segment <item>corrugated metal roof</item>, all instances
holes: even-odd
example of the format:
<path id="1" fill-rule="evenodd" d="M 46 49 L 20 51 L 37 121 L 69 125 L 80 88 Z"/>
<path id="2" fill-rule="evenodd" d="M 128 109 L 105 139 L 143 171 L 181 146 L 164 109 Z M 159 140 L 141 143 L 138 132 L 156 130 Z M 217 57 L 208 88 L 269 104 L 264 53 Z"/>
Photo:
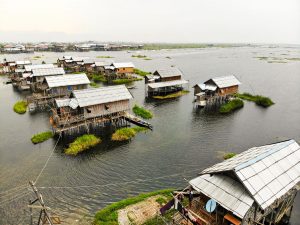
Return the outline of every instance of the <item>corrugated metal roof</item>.
<path id="1" fill-rule="evenodd" d="M 18 65 L 27 65 L 31 64 L 31 61 L 27 60 L 23 61 L 16 61 L 15 63 Z"/>
<path id="2" fill-rule="evenodd" d="M 283 142 L 252 148 L 232 158 L 208 168 L 201 172 L 201 174 L 213 174 L 228 171 L 233 171 L 243 184 L 248 190 L 259 205 L 264 209 L 271 205 L 276 200 L 286 193 L 300 181 L 300 146 L 293 140 L 289 140 Z"/>
<path id="3" fill-rule="evenodd" d="M 156 74 L 162 77 L 168 77 L 179 76 L 183 76 L 182 72 L 177 68 L 173 67 L 169 67 L 171 68 L 160 69 L 156 70 L 153 74 L 156 75 Z"/>
<path id="4" fill-rule="evenodd" d="M 89 59 L 89 57 L 72 57 L 72 60 L 76 62 L 80 61 L 84 62 L 82 61 Z"/>
<path id="5" fill-rule="evenodd" d="M 212 175 L 205 174 L 198 177 L 194 179 L 189 182 L 193 187 L 196 190 L 215 200 L 226 209 L 229 210 L 239 217 L 243 218 L 252 205 L 254 201 L 252 197 L 248 193 L 245 187 L 240 183 L 227 176 L 218 174 Z"/>
<path id="6" fill-rule="evenodd" d="M 148 86 L 153 89 L 157 88 L 166 87 L 180 85 L 187 84 L 188 82 L 188 81 L 181 79 L 183 80 L 177 80 L 165 82 L 163 82 L 149 83 Z"/>
<path id="7" fill-rule="evenodd" d="M 25 72 L 25 69 L 15 69 L 16 74 L 17 73 L 21 73 Z"/>
<path id="8" fill-rule="evenodd" d="M 200 83 L 201 84 L 197 84 L 194 86 L 199 86 L 201 90 L 205 91 L 206 90 L 215 91 L 217 88 L 217 86 L 208 84 Z"/>
<path id="9" fill-rule="evenodd" d="M 56 87 L 69 86 L 85 84 L 89 84 L 90 82 L 86 74 L 84 73 L 80 74 L 72 74 L 64 75 L 52 76 L 48 76 L 46 77 L 46 81 L 49 87 L 51 88 Z"/>
<path id="10" fill-rule="evenodd" d="M 33 76 L 46 76 L 61 75 L 65 74 L 65 72 L 63 68 L 57 67 L 58 68 L 53 67 L 55 68 L 46 68 L 34 69 L 32 70 Z"/>
<path id="11" fill-rule="evenodd" d="M 133 63 L 131 62 L 123 62 L 121 63 L 112 63 L 111 65 L 115 67 L 116 68 L 134 68 L 135 67 Z"/>
<path id="12" fill-rule="evenodd" d="M 125 85 L 119 85 L 115 86 L 111 86 L 98 88 L 94 88 L 81 90 L 77 90 L 73 91 L 74 98 L 77 100 L 78 104 L 80 107 L 84 107 L 92 105 L 96 105 L 105 103 L 132 99 L 132 95 L 131 94 L 128 90 Z"/>
<path id="13" fill-rule="evenodd" d="M 224 88 L 233 86 L 238 85 L 240 85 L 241 84 L 239 80 L 233 75 L 229 75 L 231 76 L 225 76 L 212 78 L 211 80 L 220 88 Z M 207 80 L 205 83 L 208 82 Z"/>
<path id="14" fill-rule="evenodd" d="M 83 62 L 85 64 L 93 64 L 96 62 L 92 59 L 88 58 L 86 59 L 84 59 Z"/>
<path id="15" fill-rule="evenodd" d="M 66 99 L 55 99 L 55 100 L 57 107 L 60 107 L 58 108 L 63 107 L 69 106 L 70 100 L 72 99 L 68 98 Z"/>
<path id="16" fill-rule="evenodd" d="M 34 69 L 50 68 L 54 68 L 56 67 L 52 64 L 36 64 L 32 65 L 25 65 L 25 71 L 29 72 L 30 71 Z"/>
<path id="17" fill-rule="evenodd" d="M 112 63 L 106 62 L 95 62 L 95 66 L 100 67 L 108 66 Z"/>

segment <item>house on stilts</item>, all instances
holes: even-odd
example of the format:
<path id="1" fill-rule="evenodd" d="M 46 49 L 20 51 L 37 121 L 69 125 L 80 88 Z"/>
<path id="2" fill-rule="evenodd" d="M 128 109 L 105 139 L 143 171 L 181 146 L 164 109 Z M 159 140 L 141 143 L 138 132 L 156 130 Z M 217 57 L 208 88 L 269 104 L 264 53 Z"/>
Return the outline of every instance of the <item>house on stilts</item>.
<path id="1" fill-rule="evenodd" d="M 33 81 L 32 77 L 33 73 L 33 70 L 38 69 L 47 69 L 54 68 L 56 67 L 52 64 L 35 64 L 31 65 L 25 65 L 25 68 L 23 69 L 19 69 L 20 71 L 19 73 L 15 72 L 14 77 L 14 81 L 13 86 L 18 88 L 18 90 L 22 91 L 26 90 L 30 90 L 32 81 Z"/>
<path id="2" fill-rule="evenodd" d="M 299 189 L 300 181 L 300 146 L 293 140 L 285 141 L 258 147 L 254 147 L 233 157 L 206 169 L 201 172 L 199 176 L 189 181 L 189 186 L 184 190 L 175 196 L 176 209 L 178 210 L 174 217 L 178 224 L 220 225 L 231 225 L 284 224 L 289 224 L 295 198 Z M 184 199 L 187 196 L 189 204 L 184 205 Z"/>
<path id="3" fill-rule="evenodd" d="M 152 128 L 151 124 L 148 123 L 130 114 L 129 115 L 130 105 L 130 101 L 133 97 L 125 85 L 117 85 L 115 86 L 110 86 L 98 88 L 93 88 L 81 90 L 76 90 L 72 91 L 68 98 L 55 99 L 55 104 L 51 111 L 50 123 L 51 123 L 54 134 L 77 134 L 83 132 L 89 132 L 94 129 L 108 125 L 112 125 L 117 127 L 127 125 L 128 122 L 140 126 Z"/>
<path id="4" fill-rule="evenodd" d="M 45 79 L 46 77 L 55 76 L 64 75 L 65 73 L 64 69 L 59 67 L 55 67 L 53 68 L 36 68 L 32 69 L 32 73 L 30 76 L 30 80 L 31 90 L 34 92 L 44 92 L 45 90 L 45 84 L 44 86 Z"/>
<path id="5" fill-rule="evenodd" d="M 194 89 L 195 103 L 196 107 L 204 107 L 207 105 L 221 104 L 238 92 L 239 86 L 242 83 L 233 75 L 229 75 L 231 76 L 225 76 L 212 78 L 202 83 L 194 85 Z"/>
<path id="6" fill-rule="evenodd" d="M 149 75 L 145 76 L 146 94 L 147 97 L 159 96 L 163 96 L 184 90 L 188 83 L 189 82 L 185 80 L 184 81 L 182 72 L 177 68 L 169 68 L 165 69 L 160 69 Z"/>
<path id="7" fill-rule="evenodd" d="M 47 106 L 52 106 L 55 98 L 60 98 L 68 96 L 73 90 L 78 90 L 87 89 L 90 82 L 86 74 L 82 73 L 83 74 L 71 74 L 51 76 L 46 76 L 39 88 L 43 92 L 38 94 L 34 94 L 31 96 L 27 97 L 27 101 L 29 106 L 29 111 L 34 111 L 37 109 L 43 109 Z"/>

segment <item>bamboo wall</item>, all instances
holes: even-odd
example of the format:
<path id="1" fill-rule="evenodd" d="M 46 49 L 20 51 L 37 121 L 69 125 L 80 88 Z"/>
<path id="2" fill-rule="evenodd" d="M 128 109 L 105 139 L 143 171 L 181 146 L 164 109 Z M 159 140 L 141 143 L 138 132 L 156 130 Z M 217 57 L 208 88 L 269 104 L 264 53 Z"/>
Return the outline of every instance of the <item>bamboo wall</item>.
<path id="1" fill-rule="evenodd" d="M 125 67 L 127 68 L 123 67 L 125 68 L 117 68 L 116 71 L 117 74 L 132 73 L 134 72 L 134 68 L 132 67 Z"/>
<path id="2" fill-rule="evenodd" d="M 86 107 L 84 109 L 84 117 L 87 118 L 91 118 L 95 117 L 108 115 L 113 113 L 126 111 L 129 110 L 129 100 L 121 100 L 123 101 L 119 101 L 108 103 L 102 104 Z M 108 109 L 105 108 L 108 107 Z M 90 112 L 87 111 L 90 110 Z"/>

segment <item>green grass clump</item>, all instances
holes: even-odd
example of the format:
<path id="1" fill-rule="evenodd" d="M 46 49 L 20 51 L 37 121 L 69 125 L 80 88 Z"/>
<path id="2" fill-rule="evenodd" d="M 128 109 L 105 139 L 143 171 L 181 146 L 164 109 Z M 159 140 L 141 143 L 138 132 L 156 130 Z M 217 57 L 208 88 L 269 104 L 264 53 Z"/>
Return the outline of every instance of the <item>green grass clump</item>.
<path id="1" fill-rule="evenodd" d="M 147 56 L 146 55 L 142 55 L 138 54 L 140 55 L 133 55 L 130 57 L 141 58 L 147 58 Z"/>
<path id="2" fill-rule="evenodd" d="M 224 160 L 230 159 L 231 158 L 237 155 L 235 154 L 237 153 L 230 152 L 228 153 L 227 153 L 223 156 Z"/>
<path id="3" fill-rule="evenodd" d="M 37 134 L 33 135 L 31 139 L 32 143 L 36 144 L 39 143 L 43 142 L 53 137 L 53 133 L 50 131 L 46 131 L 48 132 L 44 132 Z"/>
<path id="4" fill-rule="evenodd" d="M 130 83 L 134 81 L 139 81 L 143 79 L 141 78 L 131 78 L 129 79 L 117 79 L 112 81 L 114 85 L 115 84 L 126 84 Z"/>
<path id="5" fill-rule="evenodd" d="M 42 58 L 41 56 L 34 56 L 33 59 L 36 60 Z"/>
<path id="6" fill-rule="evenodd" d="M 23 114 L 26 113 L 27 109 L 27 102 L 25 101 L 19 101 L 16 103 L 15 104 L 13 108 L 14 111 L 19 114 Z"/>
<path id="7" fill-rule="evenodd" d="M 151 119 L 153 117 L 153 113 L 151 111 L 147 110 L 144 108 L 140 106 L 136 105 L 133 108 L 133 110 L 134 114 L 141 117 L 145 119 Z"/>
<path id="8" fill-rule="evenodd" d="M 152 98 L 157 99 L 170 99 L 179 97 L 189 93 L 189 91 L 188 91 L 182 90 L 184 91 L 181 91 L 174 93 L 163 96 L 152 96 Z"/>
<path id="9" fill-rule="evenodd" d="M 152 60 L 152 58 L 146 57 L 147 58 L 142 58 L 145 60 Z"/>
<path id="10" fill-rule="evenodd" d="M 140 202 L 150 197 L 158 195 L 162 195 L 168 198 L 172 197 L 171 196 L 172 189 L 164 189 L 166 190 L 162 190 L 148 193 L 144 193 L 139 195 L 135 197 L 125 199 L 107 206 L 96 213 L 94 219 L 94 224 L 97 225 L 118 225 L 118 210 L 122 209 L 130 205 L 132 205 Z"/>
<path id="11" fill-rule="evenodd" d="M 242 108 L 244 105 L 243 101 L 240 99 L 235 99 L 233 100 L 232 100 L 222 105 L 221 106 L 219 110 L 220 113 L 224 114 L 229 113 L 238 109 Z"/>
<path id="12" fill-rule="evenodd" d="M 235 96 L 241 99 L 242 99 L 255 102 L 257 105 L 265 107 L 268 107 L 274 104 L 276 104 L 269 98 L 264 96 L 258 95 L 253 95 L 249 93 L 245 93 L 241 94 L 237 93 L 236 95 L 235 93 Z"/>
<path id="13" fill-rule="evenodd" d="M 123 128 L 116 130 L 113 134 L 111 139 L 114 141 L 124 141 L 129 140 L 134 137 L 139 132 L 146 131 L 149 129 L 142 127 L 135 126 L 137 127 L 129 128 Z"/>
<path id="14" fill-rule="evenodd" d="M 107 79 L 103 76 L 105 75 L 101 75 L 93 74 L 92 76 L 92 80 L 95 82 L 107 82 Z"/>
<path id="15" fill-rule="evenodd" d="M 115 57 L 109 56 L 96 56 L 96 58 L 113 58 Z"/>
<path id="16" fill-rule="evenodd" d="M 94 82 L 92 82 L 91 81 L 90 86 L 96 88 L 100 87 L 100 85 Z"/>
<path id="17" fill-rule="evenodd" d="M 75 141 L 71 143 L 67 149 L 65 149 L 65 153 L 68 155 L 72 155 L 76 156 L 77 154 L 90 148 L 93 147 L 101 142 L 101 139 L 93 135 L 86 134 L 82 136 L 75 139 Z"/>
<path id="18" fill-rule="evenodd" d="M 135 74 L 139 75 L 144 77 L 145 76 L 149 74 L 151 74 L 151 72 L 142 71 L 142 70 L 135 68 L 134 71 Z"/>
<path id="19" fill-rule="evenodd" d="M 156 199 L 156 202 L 160 204 L 161 206 L 167 203 L 167 199 L 162 197 L 160 197 Z"/>

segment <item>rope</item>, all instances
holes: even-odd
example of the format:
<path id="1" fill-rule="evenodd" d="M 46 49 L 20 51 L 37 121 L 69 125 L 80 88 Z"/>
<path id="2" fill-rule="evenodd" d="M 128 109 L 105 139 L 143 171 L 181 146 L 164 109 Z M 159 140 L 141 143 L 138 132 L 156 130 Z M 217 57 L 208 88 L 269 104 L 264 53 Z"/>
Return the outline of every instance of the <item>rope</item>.
<path id="1" fill-rule="evenodd" d="M 62 132 L 60 132 L 59 136 L 53 148 L 51 153 L 47 159 L 45 164 L 44 165 L 42 169 L 38 175 L 35 181 L 34 182 L 35 185 L 46 167 L 56 148 L 58 143 L 62 136 Z M 65 126 L 69 120 L 67 116 L 67 119 L 64 124 L 62 129 L 64 129 Z M 69 112 L 67 115 L 68 115 L 71 113 Z"/>
<path id="2" fill-rule="evenodd" d="M 117 186 L 123 184 L 139 183 L 142 182 L 156 180 L 167 177 L 172 177 L 188 173 L 186 171 L 182 173 L 177 173 L 169 175 L 162 176 L 154 178 L 144 179 L 139 179 L 134 181 L 130 181 L 113 183 L 103 184 L 89 185 L 71 186 L 41 186 L 37 188 L 41 189 L 68 189 L 85 188 L 102 187 L 113 186 Z M 194 171 L 198 171 L 201 169 L 193 170 L 188 170 L 192 172 Z"/>

